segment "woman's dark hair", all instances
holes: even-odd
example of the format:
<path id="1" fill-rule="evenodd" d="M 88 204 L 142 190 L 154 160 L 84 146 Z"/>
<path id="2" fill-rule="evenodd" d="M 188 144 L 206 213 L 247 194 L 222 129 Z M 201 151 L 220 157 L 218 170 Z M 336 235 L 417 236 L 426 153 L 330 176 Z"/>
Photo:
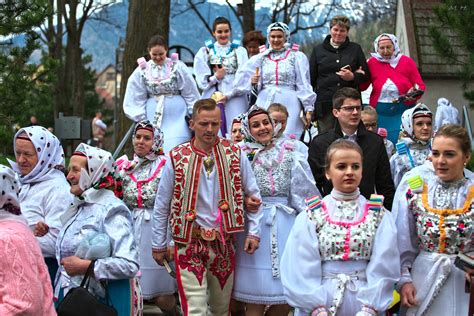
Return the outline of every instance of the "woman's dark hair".
<path id="1" fill-rule="evenodd" d="M 360 156 L 362 161 L 363 159 L 363 153 L 361 147 L 356 143 L 352 141 L 346 139 L 340 138 L 333 142 L 328 148 L 326 153 L 325 162 L 325 170 L 328 170 L 330 167 L 332 157 L 335 152 L 339 150 L 351 150 L 356 151 Z"/>
<path id="2" fill-rule="evenodd" d="M 147 46 L 147 50 L 149 50 L 154 47 L 157 46 L 162 46 L 166 49 L 164 50 L 168 50 L 168 44 L 164 37 L 160 35 L 155 35 L 149 39 Z"/>
<path id="3" fill-rule="evenodd" d="M 458 143 L 462 151 L 466 155 L 471 155 L 471 145 L 467 130 L 461 126 L 452 124 L 442 126 L 437 132 L 433 140 L 439 137 L 443 137 L 455 139 Z"/>
<path id="4" fill-rule="evenodd" d="M 215 32 L 218 24 L 227 24 L 229 27 L 230 31 L 232 31 L 232 28 L 230 22 L 227 18 L 223 17 L 218 17 L 214 20 L 213 25 L 213 32 Z"/>
<path id="5" fill-rule="evenodd" d="M 262 32 L 257 30 L 252 30 L 254 31 L 250 31 L 245 34 L 242 42 L 244 47 L 246 47 L 250 42 L 255 41 L 259 43 L 259 46 L 264 45 L 265 45 L 266 41 L 266 39 L 262 34 Z"/>

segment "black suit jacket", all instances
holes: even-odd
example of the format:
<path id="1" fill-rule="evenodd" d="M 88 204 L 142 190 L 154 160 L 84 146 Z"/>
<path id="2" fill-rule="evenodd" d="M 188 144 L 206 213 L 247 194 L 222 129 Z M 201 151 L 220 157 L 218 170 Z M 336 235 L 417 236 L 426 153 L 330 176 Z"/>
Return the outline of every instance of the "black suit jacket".
<path id="1" fill-rule="evenodd" d="M 391 174 L 389 161 L 383 141 L 382 137 L 375 133 L 366 130 L 362 122 L 360 121 L 357 132 L 357 142 L 362 149 L 363 155 L 363 168 L 362 179 L 359 187 L 362 195 L 369 199 L 371 194 L 375 193 L 385 195 L 384 206 L 391 211 L 395 190 Z M 328 131 L 314 138 L 309 147 L 309 153 L 308 160 L 318 188 L 323 196 L 328 195 L 332 189 L 332 183 L 325 176 L 325 159 L 327 150 L 331 143 L 336 140 L 343 137 L 342 131 L 338 121 L 336 121 L 336 125 L 334 129 Z"/>

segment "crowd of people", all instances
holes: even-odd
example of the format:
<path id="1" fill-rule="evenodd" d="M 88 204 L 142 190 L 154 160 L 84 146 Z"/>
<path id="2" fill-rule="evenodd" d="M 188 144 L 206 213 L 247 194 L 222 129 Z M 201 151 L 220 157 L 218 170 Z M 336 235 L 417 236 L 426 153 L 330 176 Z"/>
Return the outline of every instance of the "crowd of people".
<path id="1" fill-rule="evenodd" d="M 91 276 L 88 290 L 99 302 L 112 306 L 120 316 L 143 314 L 143 301 L 157 305 L 165 315 L 289 315 L 347 315 L 368 316 L 394 312 L 404 315 L 467 315 L 470 295 L 464 291 L 474 271 L 457 267 L 455 259 L 459 254 L 474 255 L 474 174 L 465 168 L 471 157 L 471 145 L 467 131 L 456 122 L 457 115 L 447 99 L 440 99 L 436 122 L 430 107 L 418 101 L 426 88 L 412 59 L 401 54 L 395 35 L 382 33 L 374 42 L 374 52 L 367 62 L 360 45 L 349 41 L 350 19 L 336 15 L 330 22 L 330 34 L 313 51 L 309 60 L 290 39 L 290 29 L 280 21 L 267 26 L 267 39 L 255 30 L 245 36 L 243 48 L 233 39 L 230 21 L 218 16 L 213 25 L 214 40 L 207 41 L 197 54 L 194 63 L 196 81 L 176 55 L 167 57 L 168 46 L 161 36 L 153 36 L 148 43 L 149 59 L 139 58 L 138 66 L 129 79 L 123 105 L 125 114 L 136 123 L 132 135 L 133 156 L 114 159 L 108 151 L 81 143 L 71 155 L 67 171 L 61 142 L 49 130 L 37 125 L 19 129 L 13 140 L 15 159 L 10 168 L 0 165 L 0 280 L 0 315 L 55 315 L 73 288 L 79 287 L 85 275 Z M 298 139 L 315 120 L 319 133 L 307 146 Z M 360 91 L 373 84 L 369 105 L 363 106 Z"/>

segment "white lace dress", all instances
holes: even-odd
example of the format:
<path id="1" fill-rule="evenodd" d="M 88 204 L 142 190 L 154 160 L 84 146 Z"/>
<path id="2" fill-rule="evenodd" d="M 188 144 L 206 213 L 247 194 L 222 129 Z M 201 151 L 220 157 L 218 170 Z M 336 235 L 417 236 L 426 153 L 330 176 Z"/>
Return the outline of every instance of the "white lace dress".
<path id="1" fill-rule="evenodd" d="M 160 127 L 164 135 L 163 149 L 166 154 L 177 145 L 191 139 L 191 132 L 185 118 L 191 116 L 194 104 L 199 98 L 199 94 L 195 81 L 184 63 L 178 60 L 167 59 L 163 65 L 157 65 L 151 60 L 141 66 L 137 67 L 128 80 L 126 92 L 124 97 L 123 108 L 125 113 L 128 118 L 136 122 L 143 120 L 149 120 Z M 157 119 L 160 121 L 157 125 Z"/>
<path id="2" fill-rule="evenodd" d="M 280 260 L 283 253 L 288 236 L 298 213 L 304 209 L 304 201 L 305 197 L 319 193 L 316 187 L 308 164 L 304 156 L 297 151 L 294 141 L 289 140 L 279 142 L 270 149 L 260 151 L 254 156 L 247 146 L 242 148 L 252 160 L 252 166 L 263 201 L 263 219 L 261 227 L 259 248 L 254 254 L 250 255 L 243 251 L 245 234 L 238 234 L 237 239 L 236 265 L 233 297 L 240 301 L 257 304 L 281 304 L 286 303 L 280 277 Z"/>
<path id="3" fill-rule="evenodd" d="M 171 294 L 175 293 L 177 289 L 176 281 L 167 272 L 164 267 L 157 264 L 152 257 L 152 215 L 157 189 L 166 160 L 164 156 L 153 161 L 147 161 L 141 165 L 132 173 L 123 178 L 123 185 L 124 201 L 131 211 L 134 223 L 134 228 L 135 238 L 139 248 L 140 268 L 139 278 L 144 299 L 151 299 L 157 296 Z"/>
<path id="4" fill-rule="evenodd" d="M 343 199 L 333 189 L 332 193 L 316 203 L 309 203 L 307 211 L 299 214 L 287 242 L 287 246 L 282 259 L 282 281 L 289 304 L 296 308 L 295 315 L 309 315 L 318 307 L 325 307 L 334 315 L 356 315 L 364 305 L 374 309 L 379 313 L 383 313 L 389 306 L 392 301 L 392 294 L 395 283 L 400 279 L 396 229 L 392 214 L 381 207 L 370 203 L 357 191 Z"/>
<path id="5" fill-rule="evenodd" d="M 309 64 L 307 57 L 301 52 L 291 49 L 285 49 L 282 51 L 264 52 L 252 57 L 248 61 L 237 73 L 234 85 L 237 91 L 242 92 L 250 93 L 251 88 L 250 79 L 259 67 L 260 79 L 258 86 L 258 96 L 256 104 L 260 107 L 267 109 L 271 103 L 280 103 L 286 106 L 289 113 L 285 135 L 295 134 L 299 138 L 303 132 L 304 124 L 300 116 L 302 110 L 307 111 L 313 111 L 314 103 L 317 99 L 310 83 Z"/>
<path id="6" fill-rule="evenodd" d="M 202 90 L 202 98 L 210 98 L 215 91 L 220 91 L 227 97 L 227 101 L 225 105 L 226 127 L 228 134 L 231 130 L 232 120 L 240 114 L 245 113 L 248 109 L 247 95 L 234 89 L 233 83 L 235 75 L 238 70 L 248 59 L 247 51 L 242 47 L 235 47 L 230 42 L 226 45 L 221 45 L 216 42 L 209 45 L 211 47 L 201 47 L 197 53 L 194 60 L 194 71 L 198 85 Z M 214 76 L 210 64 L 220 63 L 226 69 L 226 74 L 222 80 L 219 80 Z M 223 138 L 227 135 L 221 135 Z"/>
<path id="7" fill-rule="evenodd" d="M 394 203 L 393 212 L 396 218 L 402 277 L 399 286 L 411 281 L 417 290 L 416 299 L 420 304 L 407 310 L 407 315 L 468 315 L 469 297 L 464 290 L 465 281 L 464 272 L 453 265 L 454 259 L 459 252 L 474 251 L 474 206 L 473 202 L 474 194 L 474 178 L 464 178 L 458 181 L 450 183 L 444 183 L 436 176 L 425 177 L 423 174 L 423 181 L 416 186 L 412 184 Z"/>

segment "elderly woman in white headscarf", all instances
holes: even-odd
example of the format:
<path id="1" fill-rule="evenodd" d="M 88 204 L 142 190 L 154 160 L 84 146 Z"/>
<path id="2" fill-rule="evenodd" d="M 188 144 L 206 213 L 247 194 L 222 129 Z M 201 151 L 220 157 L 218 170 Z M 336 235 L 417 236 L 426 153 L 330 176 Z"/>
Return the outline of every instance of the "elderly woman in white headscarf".
<path id="1" fill-rule="evenodd" d="M 19 199 L 23 213 L 38 240 L 51 277 L 53 282 L 58 266 L 55 256 L 56 239 L 61 227 L 60 216 L 65 212 L 72 201 L 72 196 L 69 191 L 70 187 L 63 172 L 64 168 L 64 153 L 58 138 L 42 126 L 33 126 L 20 129 L 15 135 L 13 143 L 15 154 L 16 162 L 9 162 L 18 175 L 21 188 Z"/>
<path id="2" fill-rule="evenodd" d="M 402 96 L 415 90 L 425 90 L 426 87 L 422 79 L 415 63 L 411 58 L 402 54 L 399 47 L 397 37 L 392 34 L 385 33 L 378 36 L 374 42 L 374 52 L 368 62 L 371 79 L 360 87 L 364 90 L 372 83 L 372 89 L 369 104 L 376 109 L 378 116 L 378 126 L 387 129 L 388 133 L 387 138 L 395 144 L 397 142 L 402 113 L 407 109 L 414 106 L 416 102 L 421 96 L 414 98 L 407 98 L 401 101 L 398 99 Z"/>
<path id="3" fill-rule="evenodd" d="M 267 312 L 268 315 L 287 315 L 290 308 L 286 301 L 280 277 L 280 261 L 289 234 L 297 214 L 305 208 L 304 200 L 307 196 L 319 194 L 310 170 L 306 157 L 299 152 L 293 140 L 289 139 L 280 139 L 276 142 L 277 131 L 268 112 L 255 106 L 249 110 L 242 120 L 242 129 L 245 139 L 241 144 L 242 151 L 244 151 L 251 162 L 253 171 L 256 177 L 258 186 L 262 196 L 263 210 L 266 224 L 262 224 L 260 236 L 260 249 L 251 256 L 244 252 L 244 235 L 238 235 L 237 240 L 237 248 L 242 250 L 236 252 L 236 262 L 233 298 L 247 304 L 247 315 L 264 315 L 266 305 L 271 305 Z"/>
<path id="4" fill-rule="evenodd" d="M 281 103 L 287 107 L 289 114 L 285 135 L 295 134 L 298 138 L 302 133 L 305 126 L 311 119 L 316 96 L 310 83 L 309 64 L 306 55 L 299 51 L 299 45 L 289 43 L 290 37 L 290 30 L 285 23 L 277 22 L 269 25 L 267 29 L 268 48 L 262 47 L 261 53 L 252 57 L 237 73 L 234 83 L 236 90 L 250 92 L 252 85 L 256 86 L 258 94 L 256 104 L 266 110 L 273 103 Z M 301 111 L 305 115 L 300 118 Z"/>
<path id="5" fill-rule="evenodd" d="M 458 111 L 456 107 L 447 99 L 443 97 L 438 99 L 438 106 L 436 110 L 435 123 L 434 131 L 438 131 L 443 125 L 453 124 L 457 124 L 457 125 L 461 124 Z"/>
<path id="6" fill-rule="evenodd" d="M 56 315 L 53 304 L 53 296 L 48 271 L 41 254 L 41 250 L 25 219 L 21 216 L 20 205 L 18 198 L 19 184 L 15 177 L 15 173 L 7 167 L 0 165 L 0 278 L 1 282 L 0 291 L 0 315 L 21 315 L 30 316 L 43 315 L 47 316 Z"/>
<path id="7" fill-rule="evenodd" d="M 159 182 L 167 160 L 162 148 L 163 142 L 163 132 L 149 121 L 139 121 L 136 126 L 133 135 L 134 158 L 130 162 L 125 155 L 116 161 L 123 179 L 122 185 L 124 201 L 132 212 L 136 241 L 139 248 L 140 264 L 140 283 L 144 300 L 154 300 L 156 304 L 166 315 L 173 315 L 177 314 L 174 294 L 177 289 L 176 281 L 167 273 L 166 269 L 155 262 L 152 256 L 152 223 L 151 219 Z"/>
<path id="8" fill-rule="evenodd" d="M 402 114 L 402 122 L 401 126 L 402 132 L 402 136 L 396 146 L 397 151 L 390 159 L 391 171 L 395 186 L 397 187 L 405 173 L 415 167 L 423 164 L 431 153 L 432 125 L 432 113 L 428 107 L 423 103 L 419 103 L 414 107 L 407 110 Z"/>
<path id="9" fill-rule="evenodd" d="M 101 299 L 105 297 L 104 289 L 99 281 L 107 281 L 108 290 L 111 303 L 120 315 L 137 315 L 140 311 L 141 297 L 139 291 L 139 287 L 134 278 L 139 268 L 138 251 L 135 241 L 131 214 L 128 208 L 117 196 L 121 196 L 121 185 L 114 177 L 114 163 L 110 153 L 101 149 L 89 146 L 81 143 L 71 157 L 67 178 L 71 184 L 71 192 L 76 196 L 73 204 L 61 218 L 64 225 L 59 234 L 56 247 L 56 255 L 60 266 L 56 280 L 55 297 L 61 300 L 67 292 L 81 281 L 89 266 L 93 261 L 93 277 L 90 288 L 92 294 Z M 94 244 L 94 237 L 101 235 L 111 242 L 104 245 L 109 245 L 108 253 L 102 252 L 94 256 L 93 246 L 100 247 L 99 243 Z M 78 251 L 90 247 L 89 251 Z M 79 253 L 91 254 L 91 256 L 85 256 Z"/>

